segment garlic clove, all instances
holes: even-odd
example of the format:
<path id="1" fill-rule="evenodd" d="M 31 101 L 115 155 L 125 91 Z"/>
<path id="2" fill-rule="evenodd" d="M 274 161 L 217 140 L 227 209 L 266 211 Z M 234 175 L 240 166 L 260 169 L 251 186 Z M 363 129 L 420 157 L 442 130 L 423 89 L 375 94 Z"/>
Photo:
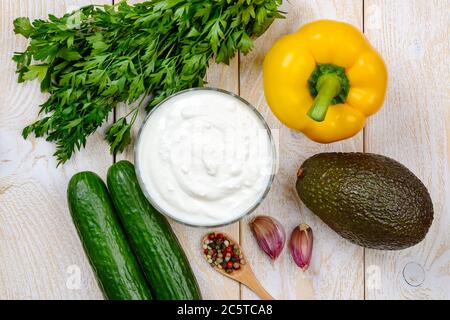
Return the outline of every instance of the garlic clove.
<path id="1" fill-rule="evenodd" d="M 312 254 L 313 242 L 313 234 L 312 230 L 308 225 L 304 224 L 299 224 L 293 231 L 291 235 L 290 242 L 290 248 L 291 254 L 295 262 L 303 271 L 307 270 L 310 264 Z"/>
<path id="2" fill-rule="evenodd" d="M 280 254 L 285 244 L 286 238 L 285 230 L 281 224 L 275 219 L 269 216 L 256 216 L 250 223 L 250 227 L 255 238 L 260 248 L 274 261 Z"/>

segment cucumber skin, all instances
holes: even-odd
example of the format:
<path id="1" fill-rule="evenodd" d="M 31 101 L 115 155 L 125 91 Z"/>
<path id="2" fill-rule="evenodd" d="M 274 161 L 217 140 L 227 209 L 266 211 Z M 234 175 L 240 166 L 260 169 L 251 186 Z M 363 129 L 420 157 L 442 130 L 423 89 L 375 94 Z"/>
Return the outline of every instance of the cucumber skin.
<path id="1" fill-rule="evenodd" d="M 201 293 L 197 282 L 187 258 L 177 238 L 165 217 L 152 207 L 141 190 L 135 172 L 134 165 L 127 161 L 120 161 L 110 167 L 107 176 L 107 183 L 114 205 L 128 237 L 140 261 L 151 287 L 153 295 L 157 300 L 202 300 Z"/>
<path id="2" fill-rule="evenodd" d="M 69 182 L 68 191 L 68 201 L 70 212 L 86 253 L 97 277 L 100 286 L 106 298 L 113 300 L 152 300 L 151 292 L 146 283 L 145 278 L 121 228 L 109 196 L 106 186 L 99 176 L 92 172 L 81 172 L 74 175 Z"/>

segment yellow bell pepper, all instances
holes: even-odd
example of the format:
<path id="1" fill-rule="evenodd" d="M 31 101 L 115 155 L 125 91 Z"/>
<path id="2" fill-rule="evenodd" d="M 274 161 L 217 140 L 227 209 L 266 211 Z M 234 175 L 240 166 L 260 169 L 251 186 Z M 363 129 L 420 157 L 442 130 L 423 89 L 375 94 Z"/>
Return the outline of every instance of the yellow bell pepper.
<path id="1" fill-rule="evenodd" d="M 265 97 L 273 113 L 287 126 L 302 132 L 312 140 L 322 143 L 329 143 L 348 138 L 355 135 L 364 127 L 367 117 L 378 111 L 382 106 L 387 86 L 387 71 L 383 60 L 360 31 L 348 24 L 329 20 L 322 20 L 305 25 L 295 33 L 283 37 L 276 42 L 265 57 L 263 69 Z"/>

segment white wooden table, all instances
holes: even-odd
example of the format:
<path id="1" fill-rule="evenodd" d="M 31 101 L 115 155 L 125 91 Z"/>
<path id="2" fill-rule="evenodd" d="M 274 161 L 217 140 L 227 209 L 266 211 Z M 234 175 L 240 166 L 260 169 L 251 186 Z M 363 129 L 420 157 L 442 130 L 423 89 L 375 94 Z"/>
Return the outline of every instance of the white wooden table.
<path id="1" fill-rule="evenodd" d="M 278 299 L 450 299 L 450 291 L 450 59 L 449 0 L 292 0 L 282 6 L 288 12 L 287 19 L 275 23 L 263 37 L 258 40 L 251 54 L 234 59 L 229 67 L 212 65 L 206 77 L 210 85 L 236 92 L 256 106 L 280 137 L 280 168 L 269 196 L 255 214 L 271 214 L 283 222 L 288 232 L 301 222 L 309 223 L 314 230 L 315 244 L 311 268 L 304 274 L 292 261 L 287 248 L 273 265 L 258 248 L 248 228 L 247 219 L 223 229 L 240 241 L 261 283 Z M 104 177 L 107 169 L 114 161 L 100 132 L 90 138 L 86 148 L 65 165 L 57 168 L 53 156 L 54 146 L 41 139 L 21 139 L 20 132 L 24 126 L 35 120 L 39 104 L 45 100 L 37 83 L 17 84 L 12 54 L 25 48 L 26 41 L 13 33 L 13 19 L 20 16 L 43 18 L 50 13 L 60 15 L 78 6 L 94 3 L 111 3 L 111 0 L 0 0 L 0 299 L 101 299 L 101 294 L 70 218 L 66 203 L 66 185 L 72 174 L 82 170 L 92 170 Z M 389 89 L 384 108 L 369 120 L 364 132 L 350 140 L 329 145 L 316 144 L 281 125 L 270 112 L 263 96 L 261 64 L 267 51 L 279 36 L 296 31 L 303 23 L 322 18 L 337 19 L 351 23 L 362 30 L 384 57 L 389 68 Z M 349 243 L 334 233 L 297 200 L 293 191 L 296 169 L 308 156 L 325 151 L 362 151 L 384 154 L 402 162 L 421 178 L 431 193 L 435 210 L 435 220 L 425 241 L 410 249 L 394 252 L 367 250 Z M 171 223 L 191 260 L 205 299 L 250 299 L 257 298 L 249 290 L 217 274 L 201 259 L 198 247 L 199 239 L 207 231 Z M 116 158 L 132 158 L 131 147 L 125 154 Z"/>

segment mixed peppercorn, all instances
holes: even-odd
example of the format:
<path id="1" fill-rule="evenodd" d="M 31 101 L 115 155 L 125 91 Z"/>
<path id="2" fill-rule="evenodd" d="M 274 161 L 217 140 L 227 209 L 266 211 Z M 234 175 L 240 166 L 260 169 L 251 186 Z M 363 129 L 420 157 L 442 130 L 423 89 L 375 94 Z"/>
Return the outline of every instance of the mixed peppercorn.
<path id="1" fill-rule="evenodd" d="M 238 245 L 234 243 L 227 238 L 221 233 L 210 233 L 205 239 L 203 245 L 203 252 L 208 262 L 212 267 L 216 267 L 223 270 L 228 273 L 231 273 L 236 270 L 240 269 L 241 265 L 245 265 L 245 261 L 243 256 Z"/>

